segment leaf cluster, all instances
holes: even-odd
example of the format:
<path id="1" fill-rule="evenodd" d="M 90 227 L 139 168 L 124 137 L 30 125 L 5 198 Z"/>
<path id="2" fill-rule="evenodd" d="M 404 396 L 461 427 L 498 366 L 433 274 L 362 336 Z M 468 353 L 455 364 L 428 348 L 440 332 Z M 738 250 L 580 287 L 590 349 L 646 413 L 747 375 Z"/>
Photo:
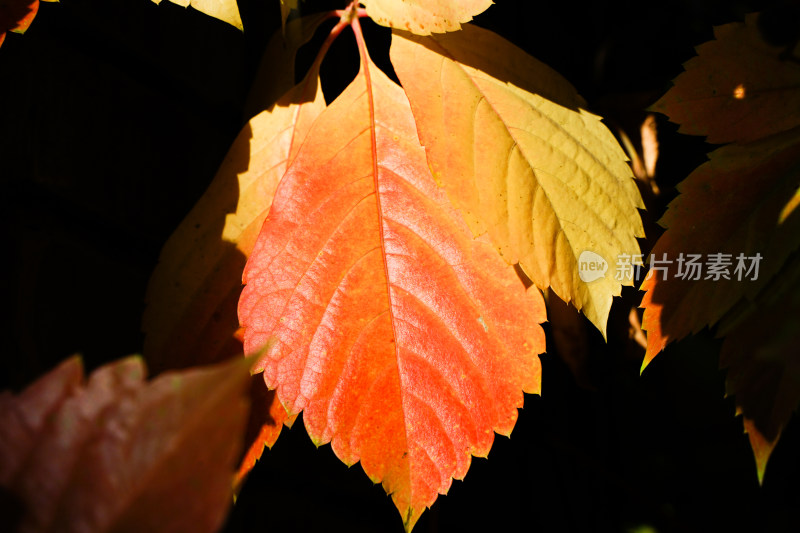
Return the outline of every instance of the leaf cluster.
<path id="1" fill-rule="evenodd" d="M 652 155 L 647 171 L 625 136 L 627 155 L 607 126 L 564 77 L 498 35 L 468 22 L 492 2 L 371 0 L 301 17 L 298 1 L 279 0 L 281 28 L 269 41 L 246 106 L 251 118 L 238 135 L 208 189 L 166 243 L 148 286 L 143 321 L 145 357 L 155 372 L 215 363 L 251 353 L 253 381 L 243 379 L 243 363 L 165 375 L 144 386 L 141 362 L 131 359 L 97 371 L 86 385 L 73 359 L 17 396 L 0 396 L 0 416 L 9 423 L 0 443 L 17 442 L 0 449 L 1 484 L 26 506 L 47 512 L 18 516 L 22 529 L 45 530 L 56 520 L 77 526 L 91 514 L 95 530 L 135 528 L 161 520 L 164 494 L 181 492 L 193 473 L 189 467 L 163 471 L 164 462 L 184 463 L 202 455 L 216 472 L 191 509 L 175 528 L 218 529 L 232 493 L 240 490 L 261 456 L 299 416 L 314 445 L 328 444 L 346 466 L 356 464 L 391 497 L 407 530 L 472 467 L 472 457 L 487 457 L 497 434 L 510 435 L 521 407 L 542 391 L 547 331 L 579 380 L 586 377 L 588 336 L 608 341 L 613 300 L 637 280 L 622 275 L 624 260 L 645 253 L 642 187 L 656 191 Z M 719 253 L 763 258 L 757 280 L 718 279 L 682 280 L 654 271 L 643 284 L 645 367 L 669 343 L 711 326 L 723 339 L 720 363 L 727 369 L 726 388 L 744 419 L 761 482 L 770 455 L 800 400 L 795 323 L 800 308 L 797 251 L 798 156 L 797 67 L 792 43 L 769 36 L 769 17 L 751 14 L 744 22 L 720 26 L 653 110 L 665 114 L 685 132 L 724 145 L 678 186 L 679 194 L 660 223 L 667 230 L 652 249 L 652 257 Z M 352 31 L 359 69 L 335 94 L 326 90 L 329 51 Z M 242 29 L 236 1 L 173 0 Z M 365 19 L 392 28 L 388 62 L 372 59 L 373 45 L 362 29 Z M 25 31 L 39 8 L 36 1 L 22 3 L 0 30 Z M 95 400 L 97 384 L 132 367 L 137 369 L 119 394 Z M 56 490 L 35 495 L 45 470 L 63 476 Z M 312 66 L 295 73 L 296 55 L 311 41 Z M 72 408 L 85 414 L 77 430 L 58 425 Z M 74 476 L 73 464 L 86 465 L 100 453 L 115 457 Z M 165 413 L 174 424 L 143 432 L 140 428 Z M 26 405 L 52 395 L 45 418 Z M 635 310 L 629 315 L 632 338 L 644 339 Z M 208 412 L 208 424 L 195 424 L 186 409 Z M 53 440 L 74 441 L 71 448 L 50 453 Z M 200 450 L 198 436 L 214 433 L 213 445 Z M 81 501 L 65 508 L 67 490 Z M 141 464 L 128 458 L 147 449 Z M 589 334 L 576 309 L 594 326 Z M 214 421 L 225 418 L 224 432 Z"/>

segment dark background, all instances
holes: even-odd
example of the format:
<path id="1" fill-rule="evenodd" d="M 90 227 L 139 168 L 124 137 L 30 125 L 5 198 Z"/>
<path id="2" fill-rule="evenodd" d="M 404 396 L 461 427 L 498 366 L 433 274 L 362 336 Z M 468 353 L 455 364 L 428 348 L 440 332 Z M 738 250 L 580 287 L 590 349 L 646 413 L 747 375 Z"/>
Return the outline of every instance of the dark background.
<path id="1" fill-rule="evenodd" d="M 0 274 L 4 330 L 0 333 L 0 386 L 17 390 L 70 354 L 83 353 L 87 368 L 142 350 L 140 323 L 146 284 L 165 240 L 209 184 L 228 147 L 246 119 L 242 111 L 265 44 L 280 24 L 278 0 L 239 0 L 245 33 L 190 9 L 142 0 L 64 0 L 59 4 L 44 4 L 26 35 L 9 35 L 0 50 L 0 223 L 3 247 Z M 770 462 L 762 488 L 758 487 L 752 453 L 731 399 L 724 399 L 724 372 L 718 369 L 719 342 L 707 331 L 671 346 L 639 377 L 641 354 L 627 339 L 627 311 L 638 295 L 630 289 L 612 311 L 608 345 L 590 328 L 591 353 L 580 388 L 548 338 L 542 397 L 528 396 L 512 438 L 497 437 L 489 460 L 475 459 L 465 482 L 458 481 L 421 519 L 414 531 L 800 531 L 797 452 L 800 436 L 797 419 L 788 426 Z M 622 127 L 634 139 L 646 107 L 664 93 L 696 46 L 712 38 L 712 26 L 743 19 L 743 14 L 776 2 L 711 1 L 574 3 L 500 0 L 476 22 L 501 34 L 568 78 L 614 131 Z M 399 515 L 380 486 L 372 486 L 359 466 L 347 469 L 326 446 L 316 450 L 299 422 L 263 458 L 246 483 L 224 531 L 403 531 Z M 652 226 L 675 193 L 673 186 L 704 160 L 710 145 L 675 133 L 677 128 L 658 117 L 662 152 L 657 174 L 664 194 L 650 203 L 646 219 L 651 245 L 659 231 Z M 326 97 L 333 98 L 357 71 L 357 52 L 347 31 L 336 41 L 322 70 Z M 380 62 L 387 57 L 388 32 L 365 21 L 370 52 Z M 303 5 L 303 13 L 344 6 L 336 2 L 310 0 Z M 297 57 L 300 69 L 314 57 L 313 44 Z"/>

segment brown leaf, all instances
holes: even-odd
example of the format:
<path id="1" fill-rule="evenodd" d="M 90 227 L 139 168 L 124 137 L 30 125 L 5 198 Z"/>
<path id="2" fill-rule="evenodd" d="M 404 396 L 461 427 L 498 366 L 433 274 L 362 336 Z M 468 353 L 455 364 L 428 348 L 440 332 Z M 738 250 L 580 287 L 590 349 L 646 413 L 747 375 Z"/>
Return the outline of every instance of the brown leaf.
<path id="1" fill-rule="evenodd" d="M 247 392 L 250 360 L 239 359 L 224 365 L 163 375 L 149 383 L 144 382 L 145 370 L 141 358 L 130 357 L 97 369 L 84 384 L 80 360 L 74 357 L 46 375 L 16 397 L 6 392 L 0 398 L 0 485 L 12 492 L 24 508 L 18 531 L 33 532 L 57 531 L 72 532 L 213 532 L 219 527 L 231 502 L 231 481 L 242 443 L 241 438 L 249 407 Z"/>
<path id="2" fill-rule="evenodd" d="M 726 380 L 726 394 L 735 396 L 737 414 L 742 414 L 744 423 L 755 457 L 759 482 L 763 481 L 766 465 L 783 429 L 800 403 L 800 330 L 797 326 L 800 321 L 800 259 L 795 255 L 755 302 L 744 312 L 732 314 L 721 323 L 720 334 L 726 336 L 720 355 L 720 366 L 728 369 Z"/>
<path id="3" fill-rule="evenodd" d="M 795 214 L 781 221 L 779 215 L 794 195 L 800 180 L 800 128 L 745 145 L 730 144 L 711 153 L 709 161 L 697 169 L 679 185 L 680 196 L 675 199 L 660 222 L 667 230 L 655 244 L 652 255 L 667 270 L 656 272 L 641 285 L 646 292 L 640 306 L 645 308 L 642 327 L 647 331 L 648 345 L 643 368 L 670 342 L 715 324 L 727 313 L 744 300 L 753 301 L 763 288 L 782 267 L 784 262 L 800 244 L 800 218 Z M 712 256 L 708 254 L 727 254 L 728 267 L 723 269 L 727 277 L 717 276 L 703 268 Z M 736 272 L 740 253 L 748 269 L 757 256 L 758 277 L 754 280 L 743 271 Z M 690 271 L 688 266 L 689 253 L 696 257 L 700 271 Z M 681 258 L 685 276 L 677 278 Z"/>
<path id="4" fill-rule="evenodd" d="M 800 124 L 800 64 L 782 56 L 783 49 L 765 42 L 758 29 L 758 14 L 749 14 L 744 21 L 715 27 L 715 39 L 697 47 L 698 56 L 687 61 L 684 66 L 685 71 L 675 80 L 674 85 L 651 109 L 669 115 L 670 120 L 680 124 L 679 132 L 695 135 L 706 135 L 709 143 L 747 142 L 790 129 Z"/>

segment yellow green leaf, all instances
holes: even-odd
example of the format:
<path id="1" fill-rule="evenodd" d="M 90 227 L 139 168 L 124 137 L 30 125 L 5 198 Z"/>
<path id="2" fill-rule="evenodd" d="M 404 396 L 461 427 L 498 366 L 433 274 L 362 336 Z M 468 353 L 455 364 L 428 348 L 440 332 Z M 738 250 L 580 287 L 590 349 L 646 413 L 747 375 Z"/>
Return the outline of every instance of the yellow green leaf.
<path id="1" fill-rule="evenodd" d="M 620 294 L 621 284 L 632 285 L 632 275 L 622 267 L 640 252 L 636 238 L 644 235 L 638 208 L 644 208 L 624 152 L 599 117 L 582 109 L 584 102 L 571 85 L 556 72 L 492 32 L 466 24 L 461 32 L 422 37 L 395 30 L 391 50 L 392 63 L 408 95 L 430 168 L 453 202 L 463 213 L 475 236 L 487 233 L 508 263 L 518 263 L 538 288 L 551 288 L 565 301 L 580 309 L 604 335 L 612 297 Z"/>

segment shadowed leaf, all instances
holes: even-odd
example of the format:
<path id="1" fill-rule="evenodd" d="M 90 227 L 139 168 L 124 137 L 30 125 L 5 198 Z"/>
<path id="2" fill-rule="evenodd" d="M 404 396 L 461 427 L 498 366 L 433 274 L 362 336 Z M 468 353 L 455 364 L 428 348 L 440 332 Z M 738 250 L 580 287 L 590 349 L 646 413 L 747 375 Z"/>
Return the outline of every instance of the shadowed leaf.
<path id="1" fill-rule="evenodd" d="M 657 272 L 641 285 L 646 292 L 640 306 L 644 308 L 643 327 L 647 332 L 648 342 L 643 368 L 670 342 L 715 324 L 744 299 L 752 300 L 781 268 L 790 254 L 800 246 L 800 217 L 795 213 L 781 220 L 779 215 L 792 200 L 800 182 L 800 130 L 796 129 L 764 140 L 744 145 L 730 144 L 711 153 L 709 161 L 698 168 L 677 187 L 681 193 L 670 205 L 660 224 L 668 229 L 653 247 L 652 257 L 669 261 L 665 279 L 663 272 Z M 714 275 L 704 268 L 710 254 L 725 254 L 727 278 Z M 678 278 L 679 260 L 684 259 L 682 268 L 686 278 L 696 277 L 688 264 L 689 254 L 699 256 L 699 280 Z M 754 280 L 755 270 L 746 276 L 758 253 L 758 278 Z M 745 271 L 738 271 L 740 253 Z"/>
<path id="2" fill-rule="evenodd" d="M 144 382 L 145 370 L 140 358 L 132 357 L 99 368 L 84 384 L 80 361 L 73 357 L 15 397 L 5 392 L 0 398 L 0 485 L 13 492 L 24 507 L 20 531 L 103 532 L 107 531 L 214 532 L 221 525 L 231 501 L 231 480 L 241 448 L 241 437 L 249 408 L 247 389 L 251 361 L 242 359 L 220 366 L 163 375 L 148 384 Z"/>
<path id="3" fill-rule="evenodd" d="M 292 10 L 298 9 L 298 0 L 279 0 L 280 2 L 281 17 L 282 31 L 285 35 L 286 31 L 286 23 L 290 14 Z"/>
<path id="4" fill-rule="evenodd" d="M 315 32 L 324 21 L 329 18 L 327 13 L 317 13 L 290 21 L 282 32 L 275 32 L 264 50 L 256 76 L 251 86 L 245 106 L 245 113 L 248 118 L 272 106 L 281 97 L 295 85 L 295 60 L 298 49 L 312 38 Z"/>
<path id="5" fill-rule="evenodd" d="M 288 93 L 273 108 L 254 117 L 237 137 L 209 188 L 164 246 L 148 287 L 142 328 L 146 335 L 144 353 L 154 371 L 218 361 L 241 353 L 241 344 L 233 336 L 239 326 L 236 309 L 241 288 L 241 272 L 269 209 L 275 189 L 311 124 L 325 105 L 315 68 L 303 82 Z"/>
<path id="6" fill-rule="evenodd" d="M 732 142 L 748 142 L 793 128 L 800 122 L 800 63 L 782 55 L 783 48 L 766 43 L 758 29 L 758 14 L 749 14 L 744 21 L 715 27 L 715 39 L 697 47 L 697 56 L 684 63 L 685 72 L 676 78 L 674 85 L 651 109 L 665 114 L 674 122 L 680 124 L 679 132 L 695 135 L 707 135 L 708 142 L 718 144 Z"/>

